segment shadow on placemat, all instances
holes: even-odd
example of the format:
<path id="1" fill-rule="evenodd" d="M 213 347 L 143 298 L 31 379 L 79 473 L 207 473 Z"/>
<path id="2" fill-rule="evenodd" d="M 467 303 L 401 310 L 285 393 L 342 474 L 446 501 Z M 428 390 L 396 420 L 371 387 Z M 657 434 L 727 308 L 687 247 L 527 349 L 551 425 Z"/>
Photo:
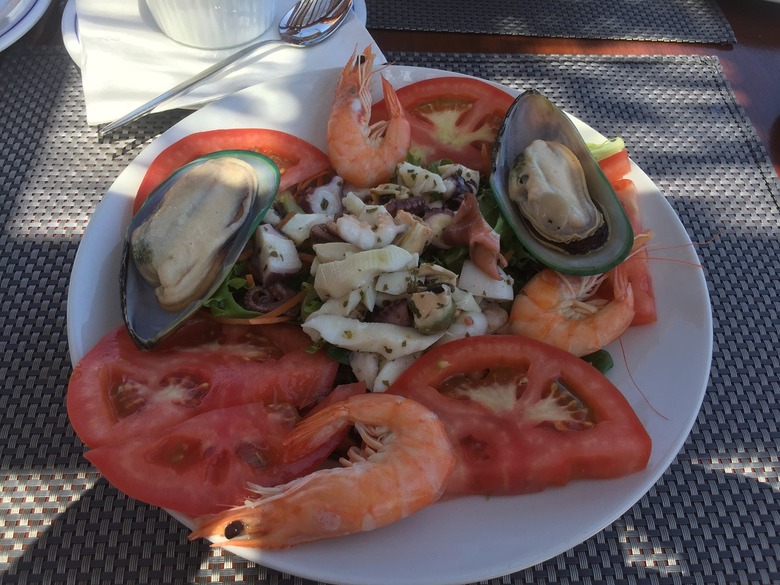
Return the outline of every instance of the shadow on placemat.
<path id="1" fill-rule="evenodd" d="M 488 2 L 480 0 L 433 0 L 425 2 L 414 0 L 367 0 L 367 27 L 376 29 L 491 34 L 537 37 L 558 37 L 588 39 L 627 40 L 733 44 L 736 40 L 733 30 L 715 0 L 522 0 L 492 0 Z"/>
<path id="2" fill-rule="evenodd" d="M 710 386 L 697 422 L 678 459 L 650 492 L 610 527 L 554 559 L 487 583 L 491 585 L 603 583 L 674 584 L 780 582 L 776 561 L 780 557 L 777 442 L 779 409 L 772 387 L 777 385 L 780 266 L 778 182 L 762 147 L 726 83 L 716 59 L 705 57 L 582 57 L 395 53 L 387 57 L 402 64 L 451 69 L 522 88 L 536 87 L 605 135 L 623 135 L 635 160 L 655 180 L 699 248 L 713 302 L 715 346 Z M 188 531 L 162 511 L 126 497 L 107 484 L 85 459 L 66 417 L 64 402 L 70 369 L 65 323 L 68 279 L 80 236 L 105 191 L 146 142 L 175 119 L 149 119 L 156 129 L 130 128 L 125 136 L 102 144 L 85 122 L 79 75 L 64 51 L 36 49 L 8 55 L 0 65 L 0 209 L 1 323 L 0 462 L 0 581 L 12 583 L 139 584 L 235 582 L 277 585 L 314 583 L 259 566 L 187 538 Z"/>

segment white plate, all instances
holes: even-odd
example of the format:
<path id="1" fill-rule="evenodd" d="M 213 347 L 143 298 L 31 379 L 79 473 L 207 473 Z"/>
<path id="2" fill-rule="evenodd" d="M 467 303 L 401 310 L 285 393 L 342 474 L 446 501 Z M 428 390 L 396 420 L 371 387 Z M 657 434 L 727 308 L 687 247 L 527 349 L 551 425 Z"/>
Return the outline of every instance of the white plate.
<path id="1" fill-rule="evenodd" d="M 622 338 L 633 378 L 652 404 L 652 409 L 628 375 L 618 346 L 612 348 L 616 366 L 608 376 L 623 391 L 655 442 L 648 467 L 640 473 L 610 481 L 582 481 L 536 494 L 513 497 L 470 497 L 434 505 L 398 523 L 375 531 L 306 545 L 275 553 L 226 547 L 241 556 L 274 569 L 325 582 L 360 585 L 448 585 L 485 580 L 529 567 L 570 549 L 614 522 L 652 487 L 677 455 L 697 416 L 707 384 L 712 350 L 712 329 L 709 300 L 702 270 L 680 262 L 656 260 L 651 265 L 659 316 L 656 324 L 631 329 Z M 133 196 L 148 165 L 162 149 L 190 133 L 208 129 L 253 126 L 286 130 L 324 149 L 329 102 L 319 97 L 333 93 L 337 72 L 332 70 L 298 76 L 270 81 L 225 98 L 194 113 L 157 139 L 122 173 L 104 197 L 86 231 L 74 263 L 68 301 L 68 338 L 74 363 L 113 326 L 120 324 L 118 281 L 121 229 L 129 221 Z M 656 236 L 650 247 L 665 249 L 652 254 L 698 263 L 684 228 L 660 192 L 642 171 L 635 166 L 631 175 L 639 190 L 644 221 Z M 382 71 L 395 86 L 452 73 L 420 68 L 392 66 Z M 576 120 L 587 140 L 604 139 L 598 133 Z"/>
<path id="2" fill-rule="evenodd" d="M 9 22 L 0 19 L 0 30 L 4 31 L 0 36 L 0 51 L 4 50 L 21 38 L 25 34 L 36 24 L 45 13 L 49 6 L 51 0 L 34 0 L 31 5 L 24 1 L 21 2 L 8 13 Z M 3 2 L 0 0 L 0 13 L 4 13 L 4 8 L 11 6 L 10 2 Z"/>
<path id="3" fill-rule="evenodd" d="M 63 11 L 61 26 L 63 40 L 66 50 L 73 61 L 81 68 L 82 49 L 78 31 L 78 16 L 76 10 L 76 0 L 68 0 Z M 354 0 L 353 5 L 353 10 L 361 22 L 365 25 L 367 20 L 367 10 L 365 0 Z"/>
<path id="4" fill-rule="evenodd" d="M 82 66 L 81 57 L 82 59 L 82 49 L 78 29 L 78 19 L 76 9 L 76 0 L 68 0 L 63 10 L 61 25 L 61 31 L 64 45 L 71 59 L 80 67 Z"/>

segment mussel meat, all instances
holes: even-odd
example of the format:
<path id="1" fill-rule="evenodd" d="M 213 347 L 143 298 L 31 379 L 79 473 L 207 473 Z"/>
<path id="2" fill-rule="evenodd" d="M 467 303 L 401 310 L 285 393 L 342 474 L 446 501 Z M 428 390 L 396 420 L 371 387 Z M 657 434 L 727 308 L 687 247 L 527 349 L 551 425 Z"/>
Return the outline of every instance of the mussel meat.
<path id="1" fill-rule="evenodd" d="M 613 190 L 572 121 L 566 114 L 536 90 L 528 90 L 519 96 L 510 108 L 498 133 L 493 154 L 490 179 L 492 190 L 509 224 L 528 252 L 543 264 L 563 273 L 585 275 L 606 272 L 627 257 L 633 244 L 633 233 L 627 217 Z"/>
<path id="2" fill-rule="evenodd" d="M 211 296 L 227 275 L 273 201 L 279 182 L 279 169 L 268 157 L 249 151 L 220 151 L 199 158 L 179 169 L 154 190 L 131 221 L 126 234 L 120 280 L 122 311 L 129 334 L 140 348 L 149 349 L 175 330 Z"/>

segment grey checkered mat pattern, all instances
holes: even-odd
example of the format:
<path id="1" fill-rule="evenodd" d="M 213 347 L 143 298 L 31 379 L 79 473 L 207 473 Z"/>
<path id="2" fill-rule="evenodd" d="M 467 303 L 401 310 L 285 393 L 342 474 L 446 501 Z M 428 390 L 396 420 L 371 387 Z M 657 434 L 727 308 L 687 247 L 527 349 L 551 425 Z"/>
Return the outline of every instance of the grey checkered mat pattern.
<path id="1" fill-rule="evenodd" d="M 416 0 L 367 0 L 367 28 L 398 30 L 490 34 L 547 37 L 733 44 L 737 41 L 728 22 L 715 0 L 491 0 L 431 0 L 424 2 Z"/>
<path id="2" fill-rule="evenodd" d="M 398 63 L 452 69 L 521 88 L 535 86 L 602 133 L 629 138 L 632 156 L 660 186 L 695 242 L 707 275 L 713 305 L 715 344 L 710 385 L 695 427 L 674 464 L 648 494 L 610 527 L 573 549 L 546 562 L 486 583 L 490 585 L 611 583 L 668 584 L 780 583 L 780 497 L 777 402 L 780 248 L 779 187 L 765 153 L 725 81 L 717 59 L 704 57 L 582 57 L 396 53 L 387 56 Z M 144 145 L 182 116 L 178 113 L 165 114 L 133 124 L 109 142 L 99 142 L 94 129 L 86 126 L 78 71 L 61 49 L 12 50 L 0 65 L 0 181 L 2 230 L 0 234 L 0 353 L 0 583 L 161 584 L 231 582 L 279 585 L 311 583 L 246 561 L 199 541 L 187 542 L 188 531 L 162 511 L 125 497 L 105 482 L 81 456 L 82 448 L 69 426 L 63 403 L 69 374 L 65 316 L 69 271 L 82 233 L 103 192 Z"/>

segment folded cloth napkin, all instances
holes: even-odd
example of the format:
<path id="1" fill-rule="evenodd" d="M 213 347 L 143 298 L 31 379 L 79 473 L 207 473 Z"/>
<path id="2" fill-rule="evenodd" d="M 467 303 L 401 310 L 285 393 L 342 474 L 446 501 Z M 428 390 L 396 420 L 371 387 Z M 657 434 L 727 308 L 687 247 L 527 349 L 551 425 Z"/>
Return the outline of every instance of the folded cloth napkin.
<path id="1" fill-rule="evenodd" d="M 113 121 L 239 49 L 213 50 L 195 49 L 178 43 L 165 36 L 155 23 L 144 1 L 110 0 L 75 0 L 81 52 L 82 81 L 86 105 L 87 121 L 91 126 Z M 207 83 L 190 91 L 155 111 L 178 108 L 195 108 L 225 95 L 266 80 L 304 72 L 345 66 L 354 51 L 371 44 L 379 62 L 384 60 L 379 49 L 361 21 L 353 13 L 333 35 L 318 45 L 304 49 L 275 43 L 263 46 L 256 53 Z M 295 0 L 277 0 L 274 24 L 261 38 L 278 39 L 277 23 L 293 4 Z"/>

